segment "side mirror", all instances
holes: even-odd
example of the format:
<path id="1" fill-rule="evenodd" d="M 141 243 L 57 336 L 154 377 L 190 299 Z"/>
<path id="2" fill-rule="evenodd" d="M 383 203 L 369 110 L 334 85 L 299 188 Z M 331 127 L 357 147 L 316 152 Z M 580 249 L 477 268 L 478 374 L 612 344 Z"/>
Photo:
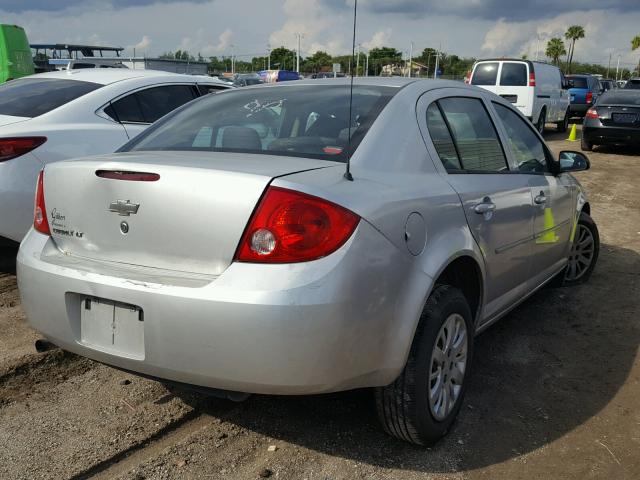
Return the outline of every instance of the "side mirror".
<path id="1" fill-rule="evenodd" d="M 590 163 L 588 158 L 583 154 L 579 152 L 571 151 L 561 151 L 559 155 L 559 173 L 570 172 L 574 172 L 588 170 L 590 167 Z"/>

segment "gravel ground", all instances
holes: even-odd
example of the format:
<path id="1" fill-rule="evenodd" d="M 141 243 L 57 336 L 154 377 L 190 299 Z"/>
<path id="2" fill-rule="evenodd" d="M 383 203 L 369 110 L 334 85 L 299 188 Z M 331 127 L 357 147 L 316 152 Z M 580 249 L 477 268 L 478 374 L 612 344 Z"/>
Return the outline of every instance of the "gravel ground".
<path id="1" fill-rule="evenodd" d="M 590 194 L 592 213 L 601 231 L 602 250 L 599 264 L 589 284 L 574 288 L 544 289 L 477 339 L 475 364 L 459 419 L 449 436 L 432 449 L 419 449 L 387 437 L 377 426 L 369 390 L 320 396 L 294 397 L 255 396 L 238 405 L 139 378 L 58 350 L 36 353 L 33 344 L 38 335 L 26 325 L 10 263 L 11 251 L 0 256 L 0 362 L 0 479 L 67 478 L 166 479 L 180 478 L 251 479 L 265 477 L 289 479 L 555 479 L 640 479 L 640 359 L 637 352 L 640 341 L 640 181 L 640 152 L 609 148 L 591 154 L 592 170 L 578 175 Z M 580 144 L 563 141 L 564 135 L 546 133 L 553 150 L 578 149 Z"/>

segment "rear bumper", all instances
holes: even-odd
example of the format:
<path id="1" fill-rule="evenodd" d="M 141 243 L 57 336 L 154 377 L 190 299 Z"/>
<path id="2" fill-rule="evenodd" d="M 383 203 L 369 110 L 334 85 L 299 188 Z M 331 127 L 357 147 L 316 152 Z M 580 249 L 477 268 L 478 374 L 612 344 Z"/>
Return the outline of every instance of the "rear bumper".
<path id="1" fill-rule="evenodd" d="M 592 104 L 570 104 L 569 109 L 570 115 L 574 117 L 584 117 L 588 109 L 592 107 Z"/>
<path id="2" fill-rule="evenodd" d="M 64 349 L 126 370 L 173 381 L 239 392 L 277 394 L 309 394 L 388 384 L 398 375 L 404 364 L 412 338 L 402 338 L 395 329 L 394 317 L 398 295 L 405 286 L 409 259 L 367 223 L 362 220 L 353 237 L 334 254 L 314 262 L 284 265 L 262 265 L 235 263 L 213 281 L 201 286 L 174 286 L 141 280 L 140 273 L 133 281 L 124 276 L 61 265 L 55 259 L 60 256 L 51 239 L 31 230 L 23 242 L 18 257 L 18 279 L 24 307 L 30 324 L 50 340 Z M 138 306 L 144 310 L 144 359 L 133 359 L 99 350 L 82 343 L 80 331 L 80 306 L 83 296 L 91 296 Z"/>
<path id="3" fill-rule="evenodd" d="M 597 127 L 592 127 L 585 125 L 583 128 L 583 137 L 589 142 L 596 145 L 618 144 L 623 145 L 640 145 L 640 129 L 624 128 L 603 126 Z"/>

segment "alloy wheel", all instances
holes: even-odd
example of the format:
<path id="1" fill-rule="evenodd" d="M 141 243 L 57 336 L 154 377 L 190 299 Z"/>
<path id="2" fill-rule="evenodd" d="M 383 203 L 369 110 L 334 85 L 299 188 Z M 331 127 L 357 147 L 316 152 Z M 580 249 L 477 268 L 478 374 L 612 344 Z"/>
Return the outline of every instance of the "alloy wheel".
<path id="1" fill-rule="evenodd" d="M 593 261 L 595 250 L 595 243 L 593 235 L 589 228 L 582 224 L 578 224 L 575 235 L 575 239 L 572 246 L 565 275 L 565 281 L 575 281 L 581 278 L 589 269 Z"/>
<path id="2" fill-rule="evenodd" d="M 441 327 L 432 351 L 429 374 L 429 404 L 432 415 L 437 421 L 442 421 L 451 413 L 461 393 L 467 365 L 468 342 L 469 342 L 466 324 L 464 319 L 460 314 L 454 313 L 449 316 Z"/>

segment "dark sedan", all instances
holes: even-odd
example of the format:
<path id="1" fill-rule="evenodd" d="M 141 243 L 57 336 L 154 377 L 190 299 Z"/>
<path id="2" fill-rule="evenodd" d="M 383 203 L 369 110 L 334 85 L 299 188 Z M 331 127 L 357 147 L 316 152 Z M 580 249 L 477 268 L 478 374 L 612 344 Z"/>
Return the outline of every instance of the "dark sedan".
<path id="1" fill-rule="evenodd" d="M 584 119 L 581 146 L 583 151 L 591 151 L 594 145 L 616 144 L 621 145 L 633 145 L 640 146 L 640 90 L 616 89 L 603 94 L 595 105 L 587 111 Z"/>

